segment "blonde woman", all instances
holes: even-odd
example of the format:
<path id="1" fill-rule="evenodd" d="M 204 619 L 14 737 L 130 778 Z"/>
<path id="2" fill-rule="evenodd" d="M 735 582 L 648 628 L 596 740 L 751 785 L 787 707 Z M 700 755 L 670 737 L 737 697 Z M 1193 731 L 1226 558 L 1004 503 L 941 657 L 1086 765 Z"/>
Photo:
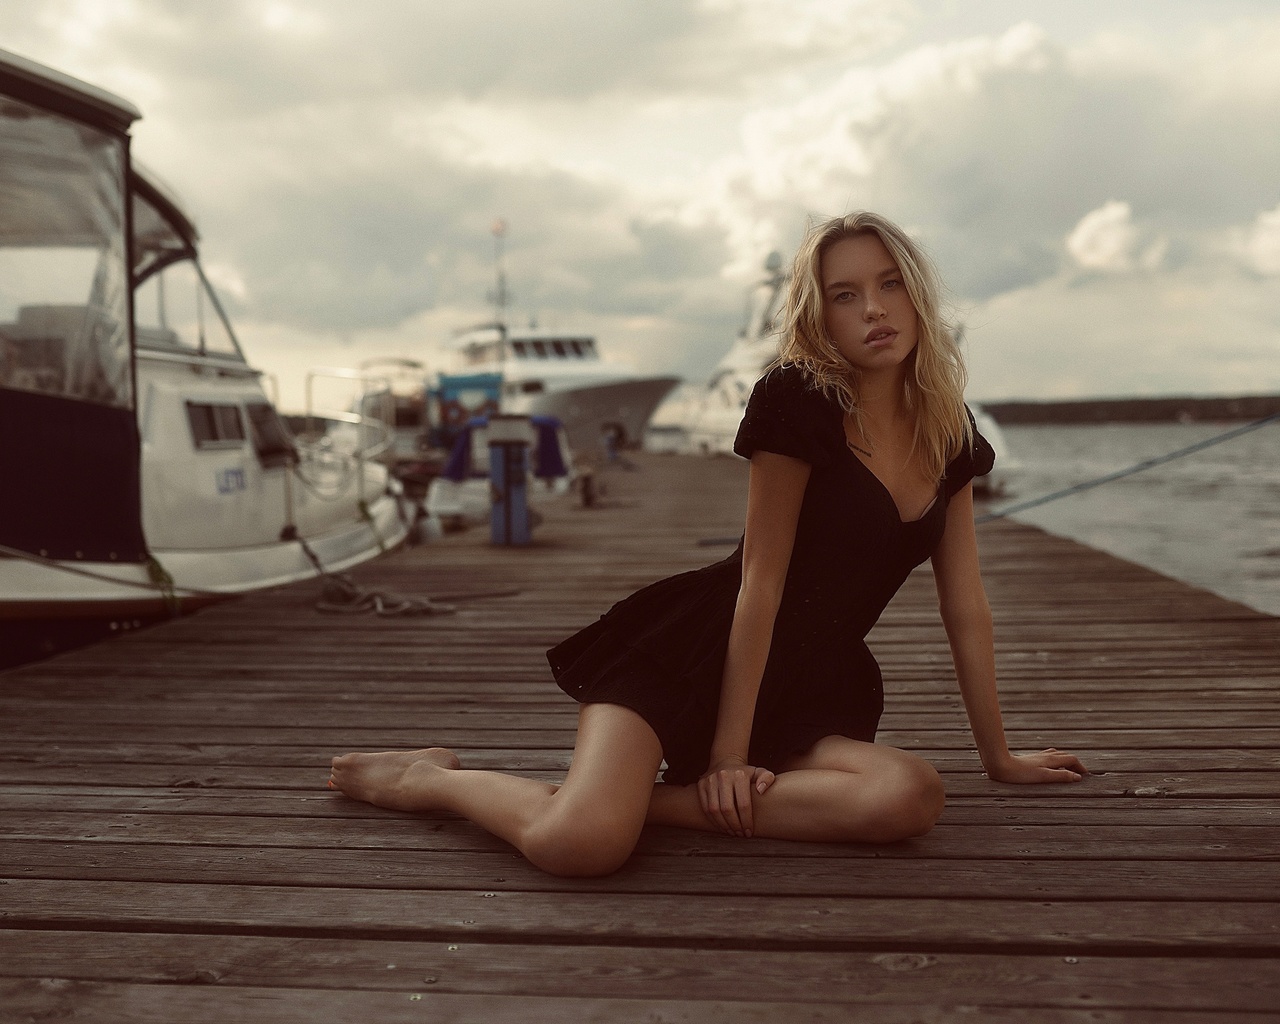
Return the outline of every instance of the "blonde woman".
<path id="1" fill-rule="evenodd" d="M 1053 750 L 1015 756 L 1007 748 L 996 691 L 992 621 L 979 572 L 970 480 L 991 468 L 993 453 L 964 407 L 962 358 L 939 308 L 939 287 L 927 257 L 900 228 L 875 214 L 859 213 L 816 225 L 796 255 L 786 309 L 780 360 L 756 385 L 734 447 L 751 462 L 744 538 L 735 553 L 717 564 L 660 581 L 633 595 L 547 653 L 557 683 L 581 704 L 575 754 L 563 785 L 463 768 L 445 749 L 346 755 L 333 760 L 330 785 L 359 800 L 407 811 L 447 810 L 461 815 L 511 843 L 540 869 L 565 876 L 607 875 L 627 861 L 646 823 L 794 840 L 883 843 L 924 835 L 941 814 L 945 795 L 937 772 L 921 757 L 873 742 L 883 703 L 880 671 L 863 639 L 914 566 L 930 558 L 957 677 L 983 768 L 992 779 L 1013 784 L 1079 781 L 1086 769 L 1074 755 Z"/>

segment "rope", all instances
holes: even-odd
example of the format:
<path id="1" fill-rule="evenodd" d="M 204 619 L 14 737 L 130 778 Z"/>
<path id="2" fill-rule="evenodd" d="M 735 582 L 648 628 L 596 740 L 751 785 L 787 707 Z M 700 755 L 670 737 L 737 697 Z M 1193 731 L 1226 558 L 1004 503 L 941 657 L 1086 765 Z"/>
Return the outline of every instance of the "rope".
<path id="1" fill-rule="evenodd" d="M 358 501 L 358 509 L 362 518 L 367 522 L 372 533 L 379 547 L 379 552 L 384 554 L 387 548 L 381 536 L 367 502 L 363 498 Z"/>
<path id="2" fill-rule="evenodd" d="M 149 578 L 161 591 L 166 608 L 171 617 L 179 615 L 181 610 L 180 603 L 174 591 L 174 580 L 172 576 L 153 554 L 148 553 L 146 566 Z"/>
<path id="3" fill-rule="evenodd" d="M 1164 464 L 1225 442 L 1280 420 L 1280 413 L 1275 413 L 1171 452 L 1136 463 L 1124 469 L 1110 473 L 1028 500 L 1012 504 L 1003 508 L 975 517 L 975 526 L 1007 517 L 1016 513 L 1040 506 Z M 696 542 L 698 546 L 708 546 L 737 545 L 740 537 L 704 537 Z"/>
<path id="4" fill-rule="evenodd" d="M 441 603 L 425 597 L 411 597 L 388 591 L 366 590 L 356 585 L 348 576 L 326 573 L 323 578 L 321 598 L 315 603 L 316 610 L 324 613 L 363 614 L 370 612 L 383 617 L 415 616 L 451 613 L 457 611 L 454 605 Z"/>
<path id="5" fill-rule="evenodd" d="M 974 523 L 978 525 L 996 520 L 1070 496 L 1158 466 L 1225 442 L 1255 430 L 1280 419 L 1280 413 L 1276 413 L 1168 453 L 1141 461 L 1126 468 L 1091 479 L 1035 498 L 1013 504 L 976 517 Z"/>
<path id="6" fill-rule="evenodd" d="M 166 600 L 180 596 L 191 596 L 224 598 L 232 595 L 223 592 L 204 590 L 176 585 L 172 578 L 154 557 L 149 555 L 145 563 L 151 582 L 128 580 L 82 568 L 4 545 L 0 545 L 0 555 L 28 561 L 48 568 L 118 586 L 160 593 Z"/>

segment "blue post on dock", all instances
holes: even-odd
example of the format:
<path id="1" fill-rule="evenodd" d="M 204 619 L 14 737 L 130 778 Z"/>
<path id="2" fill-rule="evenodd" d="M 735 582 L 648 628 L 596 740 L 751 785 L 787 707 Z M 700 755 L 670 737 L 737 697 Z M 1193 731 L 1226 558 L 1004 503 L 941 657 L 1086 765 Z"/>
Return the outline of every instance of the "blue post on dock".
<path id="1" fill-rule="evenodd" d="M 528 473 L 528 453 L 533 440 L 533 432 L 528 416 L 492 415 L 488 423 L 488 446 L 492 502 L 490 522 L 492 543 L 502 545 L 524 545 L 530 542 L 531 526 L 527 487 Z"/>

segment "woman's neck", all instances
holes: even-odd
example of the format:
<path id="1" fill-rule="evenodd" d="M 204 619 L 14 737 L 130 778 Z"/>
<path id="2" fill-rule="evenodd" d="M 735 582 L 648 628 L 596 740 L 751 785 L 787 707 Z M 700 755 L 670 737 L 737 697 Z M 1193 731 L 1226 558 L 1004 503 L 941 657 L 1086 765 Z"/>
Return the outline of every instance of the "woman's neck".
<path id="1" fill-rule="evenodd" d="M 858 382 L 857 390 L 859 411 L 864 418 L 872 422 L 885 425 L 899 422 L 909 417 L 910 413 L 907 403 L 905 387 L 905 375 L 901 373 L 877 375 L 873 377 L 866 375 Z"/>

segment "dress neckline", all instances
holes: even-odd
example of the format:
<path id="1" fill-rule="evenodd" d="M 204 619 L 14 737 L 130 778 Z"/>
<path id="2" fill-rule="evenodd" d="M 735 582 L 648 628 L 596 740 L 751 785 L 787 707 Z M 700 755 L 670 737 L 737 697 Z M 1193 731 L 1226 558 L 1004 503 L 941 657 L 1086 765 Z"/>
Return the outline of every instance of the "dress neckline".
<path id="1" fill-rule="evenodd" d="M 859 465 L 879 488 L 893 508 L 900 525 L 906 526 L 919 523 L 926 519 L 939 504 L 943 491 L 943 485 L 941 480 L 935 490 L 933 498 L 922 512 L 916 517 L 912 519 L 904 519 L 900 508 L 892 493 L 871 467 L 867 465 L 860 456 L 846 445 L 841 445 L 842 449 Z"/>

